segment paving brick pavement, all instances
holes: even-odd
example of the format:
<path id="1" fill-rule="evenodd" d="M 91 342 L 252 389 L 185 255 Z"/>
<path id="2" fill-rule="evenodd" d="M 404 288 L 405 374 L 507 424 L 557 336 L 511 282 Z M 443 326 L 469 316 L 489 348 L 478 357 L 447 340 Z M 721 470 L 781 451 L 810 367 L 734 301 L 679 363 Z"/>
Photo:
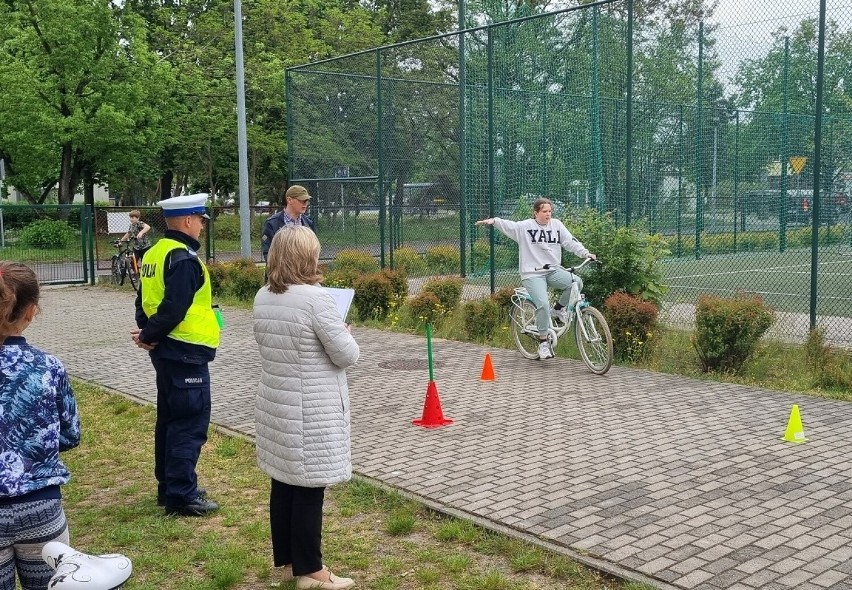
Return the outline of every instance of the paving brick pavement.
<path id="1" fill-rule="evenodd" d="M 437 339 L 435 343 L 436 379 L 444 413 L 456 423 L 436 430 L 411 426 L 411 420 L 420 417 L 428 379 L 424 338 L 357 328 L 353 331 L 362 349 L 361 361 L 349 373 L 352 400 L 354 468 L 357 474 L 405 491 L 433 506 L 578 557 L 600 568 L 667 588 L 728 589 L 852 589 L 852 404 L 736 385 L 709 382 L 616 367 L 600 378 L 572 360 L 526 361 L 514 352 Z M 155 399 L 153 372 L 145 354 L 130 343 L 134 302 L 131 293 L 87 287 L 45 289 L 41 313 L 27 332 L 28 339 L 60 357 L 73 375 L 151 402 Z M 214 423 L 235 432 L 253 436 L 253 398 L 259 370 L 249 311 L 227 308 L 221 349 L 212 367 Z M 796 445 L 781 441 L 791 406 L 801 407 L 808 443 Z M 493 383 L 478 380 L 485 351 L 491 353 L 498 377 Z"/>

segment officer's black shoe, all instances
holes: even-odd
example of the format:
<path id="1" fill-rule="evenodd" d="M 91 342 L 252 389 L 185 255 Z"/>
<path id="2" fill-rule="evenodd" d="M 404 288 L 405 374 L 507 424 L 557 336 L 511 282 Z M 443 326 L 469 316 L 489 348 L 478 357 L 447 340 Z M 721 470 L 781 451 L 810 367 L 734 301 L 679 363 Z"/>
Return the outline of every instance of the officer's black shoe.
<path id="1" fill-rule="evenodd" d="M 164 495 L 158 494 L 157 501 L 157 506 L 166 506 L 166 499 Z M 207 489 L 198 487 L 196 491 L 198 497 L 206 498 L 207 494 Z"/>
<path id="2" fill-rule="evenodd" d="M 199 496 L 190 503 L 180 506 L 166 506 L 165 511 L 166 515 L 191 516 L 204 516 L 216 511 L 219 507 L 217 503 L 205 499 Z"/>

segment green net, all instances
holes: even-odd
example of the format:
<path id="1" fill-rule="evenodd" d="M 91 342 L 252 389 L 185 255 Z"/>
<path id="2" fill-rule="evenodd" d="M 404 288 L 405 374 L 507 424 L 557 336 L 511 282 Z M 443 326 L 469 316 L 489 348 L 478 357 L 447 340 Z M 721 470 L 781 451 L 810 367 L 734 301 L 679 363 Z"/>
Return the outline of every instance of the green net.
<path id="1" fill-rule="evenodd" d="M 670 287 L 665 308 L 669 321 L 690 323 L 696 299 L 702 293 L 733 294 L 740 290 L 758 293 L 785 315 L 775 329 L 780 336 L 802 338 L 814 309 L 830 341 L 852 342 L 850 277 L 846 267 L 852 253 L 852 88 L 848 82 L 852 51 L 852 7 L 829 5 L 826 17 L 824 79 L 818 87 L 819 3 L 811 0 L 780 6 L 769 15 L 749 10 L 721 13 L 701 23 L 684 14 L 672 19 L 646 13 L 635 16 L 630 36 L 625 3 L 613 1 L 540 15 L 507 14 L 486 2 L 467 3 L 464 31 L 288 69 L 287 76 L 290 176 L 317 196 L 311 207 L 320 224 L 324 247 L 365 249 L 392 267 L 400 257 L 450 260 L 455 271 L 490 289 L 517 284 L 517 251 L 513 244 L 473 224 L 492 215 L 518 219 L 529 216 L 534 199 L 543 195 L 556 202 L 556 212 L 587 207 L 609 214 L 620 225 L 634 225 L 666 237 L 672 255 L 664 263 Z M 818 140 L 816 112 L 818 88 L 824 99 Z M 424 263 L 418 272 L 429 275 L 435 269 Z"/>

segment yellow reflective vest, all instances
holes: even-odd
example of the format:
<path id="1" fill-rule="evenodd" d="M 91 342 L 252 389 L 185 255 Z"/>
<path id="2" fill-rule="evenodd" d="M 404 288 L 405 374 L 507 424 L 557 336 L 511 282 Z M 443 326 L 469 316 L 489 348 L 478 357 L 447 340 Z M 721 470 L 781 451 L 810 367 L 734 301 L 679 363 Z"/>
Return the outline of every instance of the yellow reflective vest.
<path id="1" fill-rule="evenodd" d="M 169 333 L 167 337 L 183 342 L 215 348 L 219 346 L 220 330 L 212 306 L 212 292 L 209 274 L 203 262 L 199 259 L 204 278 L 204 284 L 195 294 L 192 302 L 183 320 Z M 141 275 L 142 307 L 145 314 L 149 317 L 155 314 L 165 295 L 165 284 L 164 279 L 166 259 L 173 250 L 183 249 L 189 251 L 187 245 L 169 238 L 162 238 L 145 255 Z"/>

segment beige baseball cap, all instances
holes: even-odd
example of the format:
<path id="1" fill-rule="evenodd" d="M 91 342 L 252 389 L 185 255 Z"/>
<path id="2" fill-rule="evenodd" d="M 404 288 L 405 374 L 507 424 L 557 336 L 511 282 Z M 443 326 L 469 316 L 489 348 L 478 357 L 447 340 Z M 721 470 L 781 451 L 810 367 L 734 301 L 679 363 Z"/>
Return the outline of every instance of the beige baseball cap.
<path id="1" fill-rule="evenodd" d="M 303 201 L 310 200 L 312 197 L 308 192 L 306 188 L 300 185 L 291 185 L 287 190 L 285 194 L 285 198 L 292 198 Z"/>

